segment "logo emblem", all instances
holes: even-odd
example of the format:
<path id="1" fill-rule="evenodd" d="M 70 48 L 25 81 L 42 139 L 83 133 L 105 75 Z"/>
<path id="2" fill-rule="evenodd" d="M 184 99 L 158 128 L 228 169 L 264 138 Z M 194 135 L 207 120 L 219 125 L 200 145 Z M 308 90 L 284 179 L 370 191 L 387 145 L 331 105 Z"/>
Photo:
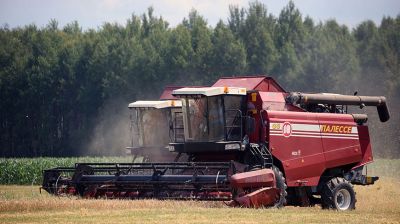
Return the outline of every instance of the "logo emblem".
<path id="1" fill-rule="evenodd" d="M 285 122 L 283 125 L 282 130 L 283 136 L 286 137 L 290 137 L 290 136 L 292 133 L 292 127 L 290 123 L 289 122 Z"/>

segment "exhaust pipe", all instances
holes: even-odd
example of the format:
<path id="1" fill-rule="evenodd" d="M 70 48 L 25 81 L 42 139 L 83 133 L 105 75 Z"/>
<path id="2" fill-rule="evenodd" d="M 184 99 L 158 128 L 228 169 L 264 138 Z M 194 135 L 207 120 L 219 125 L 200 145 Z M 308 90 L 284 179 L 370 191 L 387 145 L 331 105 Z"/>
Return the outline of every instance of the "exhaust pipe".
<path id="1" fill-rule="evenodd" d="M 321 104 L 344 105 L 357 105 L 361 107 L 368 106 L 376 106 L 377 108 L 378 114 L 381 122 L 385 122 L 389 120 L 390 114 L 386 102 L 386 98 L 383 96 L 354 96 L 350 95 L 330 94 L 313 94 L 296 92 L 292 92 L 286 99 L 288 103 L 297 104 Z"/>

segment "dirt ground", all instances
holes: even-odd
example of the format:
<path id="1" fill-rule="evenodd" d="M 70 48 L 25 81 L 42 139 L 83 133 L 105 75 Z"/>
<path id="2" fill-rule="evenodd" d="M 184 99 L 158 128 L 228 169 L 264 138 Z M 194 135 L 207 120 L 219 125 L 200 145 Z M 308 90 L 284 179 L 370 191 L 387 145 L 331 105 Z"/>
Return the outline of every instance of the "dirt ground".
<path id="1" fill-rule="evenodd" d="M 318 206 L 304 208 L 289 206 L 279 209 L 256 209 L 234 208 L 227 207 L 223 202 L 168 201 L 146 200 L 90 200 L 75 198 L 57 197 L 49 195 L 45 192 L 39 193 L 39 186 L 30 186 L 0 185 L 0 223 L 215 223 L 334 223 L 400 223 L 400 180 L 396 178 L 385 178 L 380 179 L 374 186 L 356 186 L 357 198 L 356 210 L 347 212 L 340 212 L 322 209 Z"/>

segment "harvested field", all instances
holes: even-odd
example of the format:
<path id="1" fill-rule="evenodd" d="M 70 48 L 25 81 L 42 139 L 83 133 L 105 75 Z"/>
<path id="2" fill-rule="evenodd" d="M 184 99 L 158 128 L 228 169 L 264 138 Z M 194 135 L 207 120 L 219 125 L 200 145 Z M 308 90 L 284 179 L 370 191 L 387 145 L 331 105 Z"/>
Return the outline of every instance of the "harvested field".
<path id="1" fill-rule="evenodd" d="M 90 200 L 75 198 L 60 198 L 49 195 L 45 192 L 39 193 L 39 186 L 0 185 L 0 223 L 211 223 L 215 224 L 220 223 L 400 223 L 400 179 L 396 176 L 392 177 L 382 172 L 392 171 L 385 166 L 399 164 L 399 161 L 387 160 L 378 160 L 375 166 L 371 167 L 370 172 L 383 176 L 374 186 L 356 186 L 357 198 L 356 211 L 340 212 L 328 210 L 322 210 L 320 206 L 305 208 L 288 206 L 281 209 L 256 209 L 230 208 L 221 202 L 169 201 L 145 200 Z"/>

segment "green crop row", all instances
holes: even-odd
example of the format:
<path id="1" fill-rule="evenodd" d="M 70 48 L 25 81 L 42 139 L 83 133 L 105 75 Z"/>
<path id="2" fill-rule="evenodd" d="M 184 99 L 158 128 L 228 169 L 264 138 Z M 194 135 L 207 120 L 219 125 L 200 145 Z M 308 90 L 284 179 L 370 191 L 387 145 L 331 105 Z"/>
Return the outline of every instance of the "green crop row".
<path id="1" fill-rule="evenodd" d="M 0 184 L 4 184 L 37 185 L 42 183 L 42 170 L 58 167 L 73 167 L 75 163 L 80 162 L 132 162 L 132 157 L 128 156 L 126 157 L 77 157 L 55 158 L 44 157 L 32 158 L 0 158 Z M 398 170 L 400 170 L 400 160 L 380 159 L 376 159 L 374 163 L 368 165 L 368 174 L 371 175 L 400 178 Z M 138 158 L 139 161 L 142 158 Z"/>
<path id="2" fill-rule="evenodd" d="M 133 157 L 76 157 L 54 158 L 49 157 L 27 158 L 0 158 L 0 184 L 12 184 L 29 185 L 31 184 L 36 185 L 42 183 L 42 170 L 58 167 L 72 167 L 75 163 L 80 162 L 131 162 Z"/>

